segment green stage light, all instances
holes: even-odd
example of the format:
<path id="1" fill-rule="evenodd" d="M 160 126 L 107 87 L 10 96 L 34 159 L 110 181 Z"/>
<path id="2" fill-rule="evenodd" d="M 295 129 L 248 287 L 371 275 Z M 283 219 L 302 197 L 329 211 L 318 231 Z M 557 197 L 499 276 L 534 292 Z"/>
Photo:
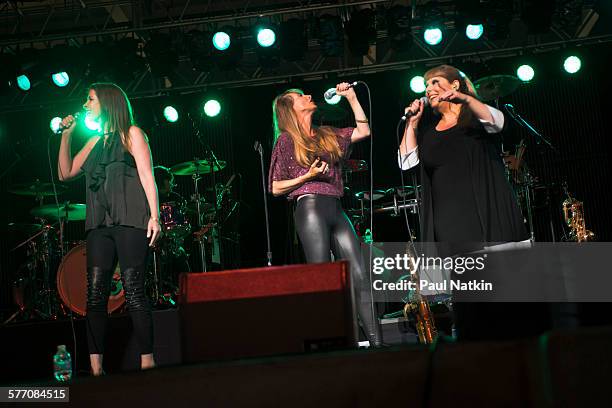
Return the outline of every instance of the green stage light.
<path id="1" fill-rule="evenodd" d="M 28 91 L 31 87 L 31 84 L 29 79 L 27 75 L 21 75 L 17 77 L 17 84 L 20 89 L 24 91 Z"/>
<path id="2" fill-rule="evenodd" d="M 179 116 L 177 110 L 172 106 L 166 106 L 163 111 L 164 116 L 167 121 L 173 123 L 177 121 Z"/>
<path id="3" fill-rule="evenodd" d="M 484 28 L 482 24 L 468 24 L 466 27 L 466 34 L 467 38 L 471 40 L 475 40 L 479 39 L 482 35 L 484 31 Z"/>
<path id="4" fill-rule="evenodd" d="M 414 76 L 410 81 L 410 86 L 411 90 L 415 93 L 421 93 L 425 92 L 426 88 L 425 79 L 421 76 Z"/>
<path id="5" fill-rule="evenodd" d="M 59 87 L 64 87 L 68 85 L 69 81 L 69 76 L 67 72 L 59 72 L 52 75 L 52 79 L 55 85 Z"/>
<path id="6" fill-rule="evenodd" d="M 330 98 L 324 98 L 327 103 L 331 105 L 334 105 L 340 102 L 341 98 L 341 96 L 334 93 L 334 95 Z M 337 89 L 334 87 L 330 88 L 324 93 L 326 94 L 331 91 L 335 91 Z"/>
<path id="7" fill-rule="evenodd" d="M 220 103 L 216 100 L 212 99 L 207 101 L 204 105 L 204 110 L 205 114 L 209 117 L 213 117 L 217 116 L 220 112 L 221 111 L 221 107 Z"/>
<path id="8" fill-rule="evenodd" d="M 520 66 L 517 70 L 517 75 L 520 80 L 524 82 L 528 82 L 532 80 L 533 79 L 535 75 L 535 71 L 534 70 L 531 66 L 525 64 Z"/>
<path id="9" fill-rule="evenodd" d="M 215 33 L 212 38 L 213 47 L 220 51 L 223 51 L 229 48 L 231 41 L 230 36 L 225 32 L 220 31 Z"/>
<path id="10" fill-rule="evenodd" d="M 50 124 L 50 128 L 53 133 L 58 133 L 58 131 L 59 131 L 62 119 L 59 117 L 55 117 L 51 119 Z"/>
<path id="11" fill-rule="evenodd" d="M 99 132 L 101 131 L 100 126 L 100 125 L 97 121 L 93 120 L 89 114 L 88 113 L 85 117 L 85 123 L 86 127 L 90 130 Z"/>
<path id="12" fill-rule="evenodd" d="M 442 40 L 443 36 L 442 31 L 440 28 L 434 27 L 430 27 L 432 28 L 427 28 L 424 32 L 424 39 L 427 44 L 431 45 L 435 45 L 439 44 Z"/>
<path id="13" fill-rule="evenodd" d="M 565 60 L 563 65 L 566 72 L 572 74 L 576 73 L 577 72 L 581 69 L 581 59 L 576 56 L 570 56 L 565 59 Z"/>
<path id="14" fill-rule="evenodd" d="M 262 47 L 269 47 L 273 45 L 275 43 L 276 39 L 276 35 L 274 31 L 272 29 L 268 28 L 264 28 L 257 31 L 257 40 L 258 44 Z"/>

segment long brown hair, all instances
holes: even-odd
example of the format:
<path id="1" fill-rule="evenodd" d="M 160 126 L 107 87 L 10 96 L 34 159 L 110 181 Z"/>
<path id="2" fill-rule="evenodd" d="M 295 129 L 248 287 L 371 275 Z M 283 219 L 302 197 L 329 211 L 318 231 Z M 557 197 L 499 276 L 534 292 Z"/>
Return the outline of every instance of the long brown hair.
<path id="1" fill-rule="evenodd" d="M 276 97 L 273 102 L 274 142 L 284 132 L 288 133 L 294 143 L 294 152 L 296 161 L 303 167 L 309 167 L 314 161 L 318 154 L 325 152 L 329 155 L 332 163 L 339 161 L 342 155 L 333 128 L 326 126 L 320 127 L 315 129 L 316 134 L 313 138 L 305 131 L 298 118 L 293 108 L 294 101 L 290 94 L 295 93 L 303 95 L 303 91 L 296 89 L 289 89 Z"/>
<path id="2" fill-rule="evenodd" d="M 425 73 L 424 77 L 426 81 L 435 76 L 440 76 L 446 79 L 451 83 L 456 80 L 458 81 L 460 85 L 458 91 L 471 96 L 479 100 L 476 90 L 468 77 L 460 70 L 450 65 L 440 65 L 429 70 Z M 461 107 L 459 116 L 457 120 L 457 125 L 460 127 L 467 127 L 472 123 L 473 117 L 472 111 L 460 104 Z"/>
<path id="3" fill-rule="evenodd" d="M 118 132 L 121 138 L 121 141 L 125 149 L 129 151 L 131 143 L 129 135 L 129 129 L 134 124 L 132 107 L 124 91 L 118 85 L 111 83 L 94 83 L 89 87 L 96 92 L 100 104 L 101 110 L 100 121 L 101 129 Z"/>

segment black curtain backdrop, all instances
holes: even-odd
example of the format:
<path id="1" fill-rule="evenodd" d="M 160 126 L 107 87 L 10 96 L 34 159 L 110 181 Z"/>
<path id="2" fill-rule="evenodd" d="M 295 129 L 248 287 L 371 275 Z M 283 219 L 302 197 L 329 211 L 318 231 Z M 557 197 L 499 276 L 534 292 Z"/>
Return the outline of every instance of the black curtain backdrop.
<path id="1" fill-rule="evenodd" d="M 312 94 L 319 105 L 324 105 L 322 93 L 339 81 L 366 80 L 371 91 L 372 103 L 374 189 L 400 186 L 400 175 L 396 162 L 396 125 L 404 107 L 413 99 L 420 96 L 411 93 L 407 83 L 414 72 L 390 71 L 360 77 L 330 78 L 319 81 L 230 89 L 187 95 L 179 95 L 137 100 L 133 102 L 136 119 L 149 136 L 154 163 L 169 166 L 196 158 L 206 158 L 206 145 L 212 148 L 219 160 L 227 161 L 227 167 L 219 173 L 217 182 L 225 183 L 234 173 L 233 193 L 241 202 L 239 214 L 229 228 L 239 233 L 239 243 L 227 251 L 226 264 L 231 267 L 264 266 L 266 257 L 264 217 L 259 157 L 253 148 L 255 140 L 264 145 L 266 173 L 272 147 L 271 102 L 277 94 L 288 88 L 299 87 Z M 583 61 L 582 71 L 574 77 L 561 74 L 559 64 L 538 70 L 533 83 L 523 85 L 514 93 L 500 100 L 499 104 L 510 103 L 559 149 L 556 153 L 536 144 L 527 132 L 510 125 L 508 140 L 525 137 L 527 141 L 527 161 L 532 173 L 543 184 L 553 187 L 538 194 L 539 207 L 535 212 L 536 240 L 551 241 L 550 218 L 555 222 L 556 234 L 560 234 L 560 211 L 562 198 L 558 186 L 564 180 L 575 197 L 584 202 L 587 227 L 595 232 L 601 242 L 612 239 L 610 144 L 605 107 L 610 83 L 605 56 L 610 54 L 610 46 L 597 46 Z M 46 144 L 49 139 L 51 166 L 55 172 L 59 137 L 49 134 L 49 121 L 51 117 L 75 111 L 80 106 L 63 104 L 59 94 L 57 105 L 50 109 L 0 115 L 0 193 L 2 197 L 0 215 L 0 306 L 4 312 L 13 311 L 11 289 L 16 267 L 23 259 L 24 254 L 11 250 L 25 235 L 8 229 L 7 224 L 13 222 L 34 222 L 28 211 L 37 205 L 34 199 L 9 193 L 9 187 L 15 183 L 51 180 Z M 301 256 L 291 225 L 292 207 L 286 200 L 269 196 L 274 265 L 298 262 Z M 340 126 L 355 125 L 348 103 L 343 101 L 334 108 L 324 107 L 316 118 L 318 122 Z M 499 73 L 515 64 L 514 60 L 485 64 L 455 64 L 473 79 Z M 85 202 L 84 178 L 66 184 L 69 189 L 59 197 L 60 201 Z M 216 96 L 222 104 L 222 113 L 216 118 L 201 117 L 200 106 L 207 96 Z M 375 239 L 386 239 L 389 229 L 400 228 L 401 218 L 396 221 L 381 220 L 379 228 L 375 223 Z M 66 238 L 71 241 L 84 240 L 84 222 L 73 222 L 68 225 Z M 161 114 L 162 107 L 170 103 L 178 107 L 180 118 L 176 124 L 166 123 Z M 177 190 L 187 198 L 194 192 L 191 177 L 177 177 Z M 351 193 L 369 188 L 369 175 L 363 173 L 353 176 Z M 351 158 L 368 159 L 370 145 L 367 140 L 354 147 Z M 358 95 L 368 113 L 367 94 L 364 87 L 357 87 Z M 211 176 L 203 176 L 202 188 L 212 188 Z M 45 204 L 53 203 L 52 198 L 46 197 Z M 409 184 L 410 176 L 408 171 L 404 176 Z"/>

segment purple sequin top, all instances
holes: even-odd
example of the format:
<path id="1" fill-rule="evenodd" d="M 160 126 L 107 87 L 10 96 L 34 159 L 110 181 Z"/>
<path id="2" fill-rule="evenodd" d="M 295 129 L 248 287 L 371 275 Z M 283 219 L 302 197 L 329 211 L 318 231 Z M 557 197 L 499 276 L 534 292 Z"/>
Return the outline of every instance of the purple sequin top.
<path id="1" fill-rule="evenodd" d="M 269 190 L 272 191 L 272 182 L 293 179 L 308 173 L 309 167 L 302 167 L 295 159 L 294 148 L 294 144 L 289 134 L 283 133 L 278 138 L 273 149 L 269 174 Z M 307 182 L 302 185 L 288 194 L 288 199 L 294 199 L 305 194 L 318 194 L 338 197 L 342 197 L 343 193 L 343 185 L 341 165 L 339 162 L 331 164 L 327 154 L 323 153 L 319 157 L 330 164 L 329 172 L 325 175 L 321 175 L 316 179 Z M 354 128 L 349 126 L 348 128 L 334 129 L 340 150 L 344 159 L 351 142 L 351 138 Z"/>

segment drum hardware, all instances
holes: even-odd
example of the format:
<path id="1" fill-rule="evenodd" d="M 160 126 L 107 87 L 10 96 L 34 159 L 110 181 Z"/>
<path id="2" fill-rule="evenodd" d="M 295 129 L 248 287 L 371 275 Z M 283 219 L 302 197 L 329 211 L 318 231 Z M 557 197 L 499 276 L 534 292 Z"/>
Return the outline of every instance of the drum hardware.
<path id="1" fill-rule="evenodd" d="M 15 184 L 8 189 L 8 191 L 14 194 L 26 196 L 34 196 L 38 202 L 39 205 L 42 205 L 45 196 L 54 196 L 56 192 L 59 194 L 65 191 L 67 187 L 63 185 L 50 183 L 42 182 L 37 178 L 33 183 L 23 183 Z"/>
<path id="2" fill-rule="evenodd" d="M 517 77 L 510 75 L 494 75 L 482 78 L 474 82 L 474 86 L 481 100 L 486 101 L 492 101 L 511 94 L 518 88 L 521 82 Z"/>
<path id="3" fill-rule="evenodd" d="M 394 195 L 393 199 L 393 203 L 376 208 L 372 211 L 377 214 L 382 213 L 391 213 L 391 216 L 399 216 L 401 211 L 401 210 L 408 209 L 412 214 L 416 214 L 417 212 L 418 203 L 417 199 L 404 200 L 398 201 L 398 196 Z"/>
<path id="4" fill-rule="evenodd" d="M 57 219 L 71 221 L 81 221 L 86 219 L 86 205 L 84 204 L 66 202 L 58 206 L 54 204 L 44 205 L 31 209 L 30 214 L 36 217 L 47 219 Z"/>
<path id="5" fill-rule="evenodd" d="M 170 168 L 170 172 L 176 175 L 191 176 L 194 184 L 194 193 L 192 196 L 192 207 L 195 206 L 195 210 L 197 221 L 196 228 L 202 229 L 211 218 L 215 221 L 215 225 L 216 233 L 220 235 L 220 226 L 217 219 L 219 210 L 219 197 L 215 177 L 215 173 L 225 168 L 228 163 L 218 160 L 213 151 L 203 143 L 198 129 L 193 124 L 197 136 L 205 147 L 208 156 L 208 160 L 200 160 L 198 157 L 193 160 L 175 165 Z M 205 208 L 207 206 L 203 196 L 200 194 L 199 181 L 204 174 L 211 174 L 214 198 L 212 205 L 212 218 L 211 215 L 211 207 Z M 207 240 L 201 239 L 199 233 L 194 233 L 195 240 L 198 244 L 199 257 L 201 265 L 202 271 L 208 271 L 208 261 L 207 261 L 205 244 Z M 227 184 L 230 184 L 233 179 L 232 177 Z M 223 189 L 221 195 L 226 190 Z"/>
<path id="6" fill-rule="evenodd" d="M 51 282 L 51 275 L 52 261 L 58 255 L 53 233 L 58 223 L 52 225 L 41 219 L 41 224 L 21 224 L 26 226 L 28 233 L 38 225 L 39 230 L 10 250 L 13 252 L 20 248 L 26 248 L 26 262 L 19 267 L 19 275 L 13 283 L 13 298 L 19 310 L 3 323 L 8 323 L 21 318 L 28 319 L 36 317 L 46 319 L 57 318 L 57 301 L 56 294 Z M 20 224 L 8 224 L 16 229 Z"/>

